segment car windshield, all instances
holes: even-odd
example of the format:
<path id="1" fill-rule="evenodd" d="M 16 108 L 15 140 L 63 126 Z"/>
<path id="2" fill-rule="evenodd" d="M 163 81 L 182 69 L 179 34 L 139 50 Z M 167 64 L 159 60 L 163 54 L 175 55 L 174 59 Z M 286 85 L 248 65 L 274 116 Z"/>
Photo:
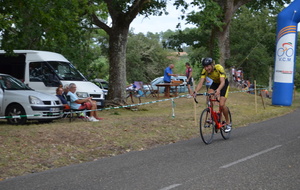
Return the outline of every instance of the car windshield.
<path id="1" fill-rule="evenodd" d="M 106 82 L 101 82 L 102 85 L 104 89 L 108 89 L 108 83 Z"/>
<path id="2" fill-rule="evenodd" d="M 155 85 L 159 83 L 163 83 L 163 77 L 157 77 L 159 78 L 155 78 L 151 83 L 153 85 Z"/>
<path id="3" fill-rule="evenodd" d="M 48 64 L 54 69 L 55 73 L 59 76 L 61 80 L 72 80 L 83 81 L 87 81 L 87 80 L 72 64 L 67 62 L 49 61 Z"/>
<path id="4" fill-rule="evenodd" d="M 15 78 L 10 76 L 3 75 L 1 76 L 0 77 L 0 82 L 1 88 L 5 89 L 6 90 L 33 90 L 19 80 Z"/>

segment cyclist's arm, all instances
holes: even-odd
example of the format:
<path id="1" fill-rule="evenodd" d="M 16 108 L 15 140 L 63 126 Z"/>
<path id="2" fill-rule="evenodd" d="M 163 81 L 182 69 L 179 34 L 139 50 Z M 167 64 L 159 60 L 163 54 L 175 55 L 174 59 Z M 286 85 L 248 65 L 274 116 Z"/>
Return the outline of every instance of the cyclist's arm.
<path id="1" fill-rule="evenodd" d="M 225 78 L 224 77 L 220 77 L 220 84 L 218 88 L 216 90 L 216 95 L 219 95 L 222 88 L 224 87 L 225 83 Z"/>
<path id="2" fill-rule="evenodd" d="M 195 90 L 196 93 L 202 88 L 205 78 L 200 78 L 200 80 Z"/>

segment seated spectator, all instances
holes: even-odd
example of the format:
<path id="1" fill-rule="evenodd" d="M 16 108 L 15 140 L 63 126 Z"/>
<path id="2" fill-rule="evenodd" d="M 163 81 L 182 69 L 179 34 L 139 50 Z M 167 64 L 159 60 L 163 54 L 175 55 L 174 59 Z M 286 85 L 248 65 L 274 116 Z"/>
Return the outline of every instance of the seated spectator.
<path id="1" fill-rule="evenodd" d="M 97 106 L 96 101 L 94 101 L 93 102 L 92 97 L 88 97 L 84 99 L 79 99 L 77 95 L 76 94 L 76 84 L 72 83 L 69 86 L 69 91 L 67 95 L 70 96 L 71 103 L 70 104 L 71 108 L 74 109 L 83 109 L 94 110 L 96 111 L 91 111 L 90 114 L 89 121 L 98 121 L 104 118 L 101 118 L 97 117 L 97 110 L 96 112 Z"/>
<path id="2" fill-rule="evenodd" d="M 66 99 L 67 99 L 67 95 L 69 91 L 69 84 L 65 84 L 63 87 L 63 92 L 62 96 Z"/>
<path id="3" fill-rule="evenodd" d="M 136 89 L 136 85 L 133 83 L 132 83 L 126 87 L 126 91 L 127 90 L 135 91 Z"/>
<path id="4" fill-rule="evenodd" d="M 61 101 L 64 107 L 64 110 L 69 109 L 70 109 L 70 107 L 67 102 L 67 100 L 63 95 L 63 89 L 61 85 L 56 89 L 56 95 Z"/>

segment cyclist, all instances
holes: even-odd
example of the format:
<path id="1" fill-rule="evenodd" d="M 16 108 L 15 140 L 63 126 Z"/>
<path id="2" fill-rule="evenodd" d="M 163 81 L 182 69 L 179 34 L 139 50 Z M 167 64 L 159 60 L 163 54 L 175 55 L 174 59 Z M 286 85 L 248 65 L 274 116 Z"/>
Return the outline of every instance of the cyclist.
<path id="1" fill-rule="evenodd" d="M 206 77 L 210 77 L 213 81 L 208 92 L 209 93 L 214 93 L 214 91 L 217 96 L 220 96 L 219 102 L 221 110 L 225 118 L 226 122 L 226 127 L 225 132 L 230 132 L 231 130 L 231 124 L 228 115 L 228 109 L 225 105 L 226 100 L 227 100 L 229 88 L 229 84 L 224 68 L 219 64 L 214 65 L 216 64 L 215 63 L 212 58 L 207 57 L 209 58 L 204 58 L 202 61 L 203 69 L 201 73 L 200 81 L 195 90 L 194 95 L 195 96 L 196 94 L 202 87 Z"/>

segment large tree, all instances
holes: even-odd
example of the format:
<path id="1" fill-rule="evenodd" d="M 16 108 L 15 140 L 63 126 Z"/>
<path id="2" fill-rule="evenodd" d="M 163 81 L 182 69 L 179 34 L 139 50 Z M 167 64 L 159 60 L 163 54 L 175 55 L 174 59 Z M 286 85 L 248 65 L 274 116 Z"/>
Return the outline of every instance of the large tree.
<path id="1" fill-rule="evenodd" d="M 146 17 L 152 15 L 160 15 L 166 11 L 166 5 L 168 0 L 157 0 L 153 1 L 145 0 L 84 0 L 81 1 L 75 0 L 55 0 L 51 1 L 43 0 L 36 1 L 36 0 L 17 0 L 13 1 L 0 1 L 0 21 L 1 48 L 10 51 L 14 49 L 36 49 L 54 51 L 67 55 L 67 58 L 73 57 L 81 61 L 88 57 L 89 52 L 96 50 L 90 45 L 89 32 L 99 28 L 104 30 L 109 37 L 109 51 L 108 49 L 110 67 L 109 70 L 110 79 L 109 77 L 110 89 L 108 98 L 117 103 L 124 103 L 125 98 L 126 70 L 126 50 L 127 38 L 130 24 L 138 14 L 144 15 Z M 84 70 L 90 61 L 86 59 L 85 63 L 78 66 Z M 107 23 L 107 18 L 111 18 L 111 23 Z M 77 46 L 79 50 L 73 50 Z M 95 24 L 98 28 L 94 28 Z"/>
<path id="2" fill-rule="evenodd" d="M 251 10 L 243 6 L 235 15 L 232 21 L 231 28 L 231 34 L 230 38 L 231 48 L 231 57 L 227 60 L 226 65 L 229 66 L 235 66 L 237 69 L 242 67 L 244 74 L 244 79 L 256 80 L 258 84 L 262 84 L 267 86 L 269 81 L 269 70 L 274 64 L 274 41 L 276 34 L 276 16 L 282 8 L 280 5 L 277 10 L 263 9 L 259 11 Z"/>
<path id="3" fill-rule="evenodd" d="M 228 0 L 193 0 L 192 4 L 200 7 L 199 8 L 200 12 L 193 12 L 189 15 L 187 20 L 191 23 L 193 23 L 198 26 L 211 31 L 208 46 L 211 56 L 214 57 L 219 58 L 219 63 L 225 66 L 225 61 L 230 57 L 229 38 L 231 20 L 236 12 L 241 6 L 246 4 L 250 9 L 254 9 L 259 10 L 266 7 L 270 8 L 274 8 L 275 2 L 281 5 L 285 4 L 290 3 L 290 0 Z M 213 50 L 217 47 L 218 51 Z M 215 51 L 219 54 L 214 55 Z"/>
<path id="4" fill-rule="evenodd" d="M 157 15 L 161 14 L 164 9 L 166 5 L 167 0 L 157 0 L 153 1 L 145 0 L 99 0 L 100 1 L 95 1 L 91 4 L 101 7 L 101 9 L 96 10 L 92 15 L 93 24 L 104 30 L 109 36 L 109 64 L 110 62 L 109 72 L 110 76 L 109 81 L 110 88 L 109 90 L 108 99 L 112 101 L 117 104 L 121 104 L 125 103 L 126 93 L 125 94 L 126 84 L 126 48 L 130 24 L 135 19 L 138 14 L 141 14 L 146 16 L 154 14 Z M 102 14 L 104 12 L 103 5 L 105 6 L 108 13 L 111 19 L 111 26 L 104 20 L 100 19 L 98 15 Z"/>

